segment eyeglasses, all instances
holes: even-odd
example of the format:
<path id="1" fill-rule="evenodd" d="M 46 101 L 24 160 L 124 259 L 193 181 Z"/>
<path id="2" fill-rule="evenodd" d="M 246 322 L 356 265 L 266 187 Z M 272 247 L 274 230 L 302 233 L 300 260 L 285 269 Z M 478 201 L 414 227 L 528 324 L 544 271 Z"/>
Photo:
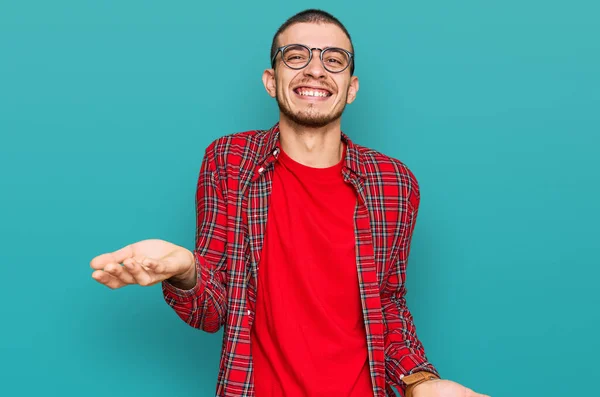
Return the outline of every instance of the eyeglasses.
<path id="1" fill-rule="evenodd" d="M 304 68 L 311 62 L 313 55 L 313 50 L 319 50 L 321 63 L 326 70 L 332 73 L 339 73 L 345 70 L 353 61 L 354 54 L 342 48 L 328 47 L 323 49 L 319 48 L 311 48 L 305 45 L 299 44 L 291 44 L 277 48 L 271 62 L 273 68 L 274 68 L 276 56 L 281 52 L 283 61 L 286 66 L 292 69 L 298 70 Z"/>

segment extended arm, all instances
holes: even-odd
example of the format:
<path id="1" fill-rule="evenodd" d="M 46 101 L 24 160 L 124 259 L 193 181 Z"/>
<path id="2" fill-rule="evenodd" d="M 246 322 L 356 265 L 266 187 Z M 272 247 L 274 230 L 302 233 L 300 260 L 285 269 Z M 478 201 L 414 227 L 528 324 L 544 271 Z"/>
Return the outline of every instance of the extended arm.
<path id="1" fill-rule="evenodd" d="M 391 380 L 392 384 L 405 395 L 405 385 L 400 379 L 404 376 L 421 371 L 429 372 L 439 377 L 437 370 L 427 359 L 424 348 L 417 335 L 413 318 L 407 306 L 405 297 L 406 291 L 405 285 L 407 261 L 410 249 L 410 245 L 419 207 L 419 192 L 416 180 L 411 174 L 412 183 L 408 192 L 407 211 L 402 212 L 400 221 L 404 223 L 403 234 L 400 239 L 400 245 L 397 258 L 390 267 L 388 271 L 386 284 L 381 294 L 381 298 L 384 321 L 385 352 L 386 362 L 386 377 Z"/>
<path id="2" fill-rule="evenodd" d="M 226 251 L 227 226 L 226 203 L 216 168 L 214 149 L 214 142 L 206 150 L 198 179 L 196 195 L 196 207 L 197 219 L 194 257 L 196 266 L 195 285 L 189 289 L 178 288 L 181 284 L 174 280 L 163 280 L 162 287 L 165 301 L 173 308 L 180 318 L 193 327 L 210 332 L 217 332 L 224 322 L 227 310 L 226 283 L 227 279 L 225 250 Z"/>

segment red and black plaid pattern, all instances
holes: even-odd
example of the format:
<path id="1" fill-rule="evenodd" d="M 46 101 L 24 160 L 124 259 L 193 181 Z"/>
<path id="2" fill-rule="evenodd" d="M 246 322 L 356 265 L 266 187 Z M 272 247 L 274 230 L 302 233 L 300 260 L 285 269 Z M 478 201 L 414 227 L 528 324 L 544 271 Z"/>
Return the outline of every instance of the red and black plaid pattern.
<path id="1" fill-rule="evenodd" d="M 195 255 L 198 269 L 198 284 L 189 291 L 179 290 L 167 282 L 162 285 L 165 300 L 187 324 L 209 332 L 216 332 L 224 325 L 223 346 L 216 395 L 220 397 L 254 396 L 253 369 L 250 341 L 250 330 L 253 324 L 258 271 L 267 219 L 273 167 L 280 153 L 278 124 L 270 129 L 251 131 L 225 136 L 213 142 L 206 150 L 199 175 L 196 194 L 197 222 Z M 399 377 L 418 371 L 429 371 L 439 376 L 434 366 L 427 360 L 405 300 L 405 281 L 407 260 L 419 205 L 419 188 L 414 175 L 403 163 L 373 150 L 355 144 L 344 133 L 341 138 L 347 145 L 343 176 L 355 189 L 359 198 L 354 216 L 357 266 L 374 397 L 394 396 L 391 385 L 405 393 Z"/>

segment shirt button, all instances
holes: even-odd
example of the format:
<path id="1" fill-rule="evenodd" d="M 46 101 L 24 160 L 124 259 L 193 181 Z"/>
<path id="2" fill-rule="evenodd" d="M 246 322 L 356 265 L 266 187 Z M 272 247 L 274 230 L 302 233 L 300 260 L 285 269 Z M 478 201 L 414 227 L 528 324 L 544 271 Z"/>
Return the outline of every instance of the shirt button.
<path id="1" fill-rule="evenodd" d="M 247 314 L 250 315 L 251 315 L 251 310 L 247 310 Z"/>
<path id="2" fill-rule="evenodd" d="M 262 167 L 260 167 L 258 171 L 258 172 L 262 174 L 264 172 L 264 168 Z"/>
<path id="3" fill-rule="evenodd" d="M 276 149 L 273 151 L 273 155 L 277 156 L 279 153 L 279 149 Z"/>

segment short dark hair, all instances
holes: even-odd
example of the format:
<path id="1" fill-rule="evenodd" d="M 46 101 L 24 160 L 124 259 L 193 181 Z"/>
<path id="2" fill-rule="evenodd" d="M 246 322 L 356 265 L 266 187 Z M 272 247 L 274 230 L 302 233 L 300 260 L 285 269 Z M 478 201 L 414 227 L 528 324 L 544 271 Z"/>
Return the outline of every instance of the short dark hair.
<path id="1" fill-rule="evenodd" d="M 342 30 L 348 38 L 351 46 L 350 51 L 354 54 L 354 49 L 351 37 L 349 33 L 343 24 L 339 20 L 329 13 L 325 11 L 317 9 L 307 9 L 296 14 L 284 22 L 279 28 L 273 37 L 270 55 L 270 60 L 273 59 L 279 45 L 278 40 L 279 36 L 290 26 L 297 23 L 327 23 L 334 24 Z M 353 75 L 355 66 L 355 56 L 353 56 L 350 67 L 351 76 Z"/>

